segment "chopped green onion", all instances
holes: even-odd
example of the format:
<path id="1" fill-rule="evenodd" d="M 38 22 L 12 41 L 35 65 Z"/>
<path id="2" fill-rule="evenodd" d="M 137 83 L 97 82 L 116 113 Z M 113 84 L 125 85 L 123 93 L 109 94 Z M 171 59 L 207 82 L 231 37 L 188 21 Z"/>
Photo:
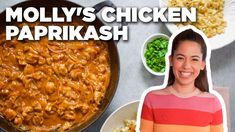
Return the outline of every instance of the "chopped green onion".
<path id="1" fill-rule="evenodd" d="M 168 40 L 167 38 L 159 37 L 161 38 L 157 38 L 152 41 L 148 43 L 147 44 L 146 50 L 144 56 L 145 57 L 147 66 L 151 69 L 156 72 L 160 72 L 161 73 L 165 72 L 165 57 L 167 50 L 168 44 Z"/>

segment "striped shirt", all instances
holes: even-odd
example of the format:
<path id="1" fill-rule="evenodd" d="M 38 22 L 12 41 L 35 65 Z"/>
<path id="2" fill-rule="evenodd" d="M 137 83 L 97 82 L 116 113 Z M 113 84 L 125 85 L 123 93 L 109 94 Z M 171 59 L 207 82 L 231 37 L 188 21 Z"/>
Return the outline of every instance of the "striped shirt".
<path id="1" fill-rule="evenodd" d="M 181 132 L 223 132 L 223 122 L 221 105 L 217 97 L 209 93 L 201 93 L 206 94 L 211 96 L 193 96 L 186 98 L 182 98 L 175 95 L 171 93 L 167 94 L 160 94 L 155 91 L 151 91 L 146 95 L 143 106 L 141 116 L 142 121 L 149 121 L 153 122 L 154 126 L 154 132 L 176 132 L 174 131 Z"/>

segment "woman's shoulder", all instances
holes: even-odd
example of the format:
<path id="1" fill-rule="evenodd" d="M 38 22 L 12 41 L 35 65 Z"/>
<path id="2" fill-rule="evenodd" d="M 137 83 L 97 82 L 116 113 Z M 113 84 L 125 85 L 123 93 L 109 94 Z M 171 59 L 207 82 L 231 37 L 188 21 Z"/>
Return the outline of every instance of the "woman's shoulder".
<path id="1" fill-rule="evenodd" d="M 216 94 L 208 92 L 202 92 L 199 96 L 204 98 L 210 100 L 210 103 L 215 106 L 220 107 L 221 107 L 221 100 L 219 100 L 219 98 Z"/>
<path id="2" fill-rule="evenodd" d="M 164 87 L 166 88 L 155 88 L 155 89 L 150 91 L 149 94 L 162 95 L 166 95 L 170 94 L 168 88 L 169 87 Z"/>
<path id="3" fill-rule="evenodd" d="M 214 99 L 218 99 L 218 98 L 215 94 L 208 92 L 201 92 L 201 94 L 197 95 L 200 97 Z"/>
<path id="4" fill-rule="evenodd" d="M 154 88 L 152 89 L 146 93 L 146 94 L 144 98 L 144 103 L 147 104 L 154 104 L 159 101 L 161 100 L 161 101 L 166 99 L 167 98 L 169 97 L 164 95 L 169 95 L 169 93 L 167 89 L 165 88 L 160 88 L 162 89 L 158 88 Z"/>
<path id="5" fill-rule="evenodd" d="M 164 87 L 166 88 L 154 88 L 156 89 L 152 88 L 154 89 L 150 91 L 145 95 L 148 97 L 154 96 L 157 97 L 163 95 L 169 95 L 170 94 L 168 88 L 169 87 Z"/>

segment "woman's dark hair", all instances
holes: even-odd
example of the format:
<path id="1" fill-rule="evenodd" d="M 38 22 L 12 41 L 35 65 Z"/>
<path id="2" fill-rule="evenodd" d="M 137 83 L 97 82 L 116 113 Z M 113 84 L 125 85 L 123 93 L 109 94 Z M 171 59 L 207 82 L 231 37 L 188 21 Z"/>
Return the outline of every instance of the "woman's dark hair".
<path id="1" fill-rule="evenodd" d="M 182 42 L 186 40 L 193 41 L 199 44 L 201 48 L 201 52 L 203 56 L 202 55 L 202 60 L 205 61 L 207 53 L 207 48 L 204 40 L 202 36 L 199 34 L 195 32 L 191 29 L 189 29 L 180 33 L 173 39 L 171 53 L 172 57 L 174 54 L 175 50 L 177 50 L 177 49 L 181 43 Z M 201 70 L 198 76 L 195 81 L 195 86 L 201 90 L 201 91 L 205 92 L 209 92 L 209 89 L 207 75 L 206 67 L 202 70 Z M 167 86 L 173 85 L 174 81 L 175 81 L 175 77 L 174 75 L 172 66 L 170 66 L 168 82 Z"/>

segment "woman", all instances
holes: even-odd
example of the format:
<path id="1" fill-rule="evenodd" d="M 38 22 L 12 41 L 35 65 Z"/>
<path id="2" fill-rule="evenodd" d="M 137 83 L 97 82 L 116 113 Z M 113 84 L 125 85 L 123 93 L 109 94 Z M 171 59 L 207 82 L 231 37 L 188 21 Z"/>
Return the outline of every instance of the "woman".
<path id="1" fill-rule="evenodd" d="M 150 91 L 145 97 L 143 104 L 141 115 L 141 121 L 140 128 L 141 132 L 210 132 L 223 132 L 223 119 L 221 105 L 217 97 L 209 92 L 209 87 L 206 68 L 206 64 L 207 48 L 205 42 L 203 38 L 200 34 L 196 32 L 191 29 L 187 29 L 180 33 L 173 39 L 172 44 L 171 54 L 169 57 L 170 66 L 167 86 L 163 89 Z"/>

